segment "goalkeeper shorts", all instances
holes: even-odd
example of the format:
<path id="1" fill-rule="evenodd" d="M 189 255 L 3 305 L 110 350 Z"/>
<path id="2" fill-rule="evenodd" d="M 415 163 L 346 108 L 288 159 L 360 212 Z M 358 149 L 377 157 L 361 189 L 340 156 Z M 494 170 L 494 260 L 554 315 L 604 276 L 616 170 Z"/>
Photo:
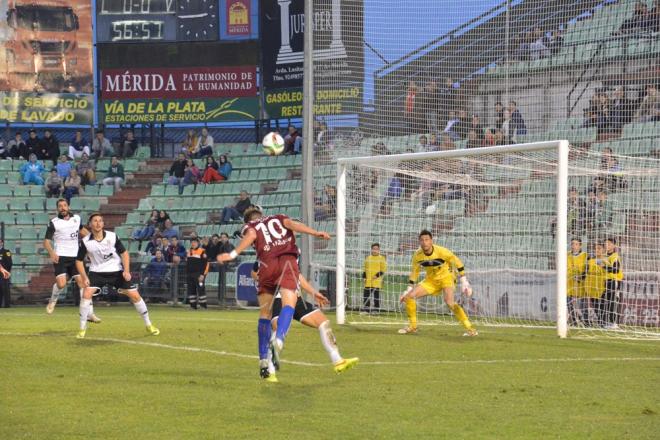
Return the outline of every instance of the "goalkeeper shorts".
<path id="1" fill-rule="evenodd" d="M 456 284 L 453 276 L 452 275 L 438 279 L 426 279 L 420 283 L 423 289 L 430 295 L 437 295 L 443 293 L 444 288 L 452 287 L 452 288 L 456 286 Z"/>

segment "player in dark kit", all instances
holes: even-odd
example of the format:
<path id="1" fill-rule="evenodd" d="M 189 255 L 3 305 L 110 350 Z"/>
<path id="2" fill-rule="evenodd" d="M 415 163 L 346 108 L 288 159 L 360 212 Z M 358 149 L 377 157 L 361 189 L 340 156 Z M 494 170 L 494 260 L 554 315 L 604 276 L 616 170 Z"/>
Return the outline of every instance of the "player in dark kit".
<path id="1" fill-rule="evenodd" d="M 268 357 L 271 328 L 270 320 L 274 294 L 279 287 L 282 299 L 282 308 L 278 321 L 278 326 L 273 344 L 275 359 L 277 361 L 281 351 L 295 311 L 299 275 L 298 252 L 294 233 L 303 233 L 327 240 L 331 239 L 328 233 L 317 231 L 284 215 L 263 216 L 262 210 L 257 207 L 250 207 L 244 213 L 245 226 L 242 231 L 243 238 L 234 251 L 217 256 L 217 261 L 225 263 L 232 260 L 254 243 L 260 265 L 258 297 L 260 312 L 258 328 L 261 377 L 272 382 L 277 382 L 276 377 L 268 371 Z"/>

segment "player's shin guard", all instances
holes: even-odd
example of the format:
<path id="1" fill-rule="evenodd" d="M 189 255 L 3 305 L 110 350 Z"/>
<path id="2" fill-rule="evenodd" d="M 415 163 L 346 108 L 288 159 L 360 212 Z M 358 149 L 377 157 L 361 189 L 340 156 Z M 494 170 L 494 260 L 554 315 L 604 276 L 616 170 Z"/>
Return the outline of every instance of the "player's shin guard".
<path id="1" fill-rule="evenodd" d="M 87 326 L 87 320 L 90 313 L 91 306 L 92 300 L 88 299 L 82 298 L 80 302 L 79 310 L 80 322 L 80 330 L 85 330 Z"/>
<path id="2" fill-rule="evenodd" d="M 258 322 L 258 341 L 259 359 L 261 360 L 268 359 L 269 349 L 269 345 L 271 337 L 271 324 L 269 319 L 260 318 Z"/>
<path id="3" fill-rule="evenodd" d="M 278 320 L 278 325 L 276 333 L 276 338 L 283 342 L 289 330 L 292 320 L 294 313 L 294 308 L 288 305 L 283 307 L 280 313 Z"/>
<path id="4" fill-rule="evenodd" d="M 411 328 L 417 329 L 416 300 L 408 297 L 405 301 L 405 306 L 406 312 Z"/>
<path id="5" fill-rule="evenodd" d="M 457 320 L 463 325 L 465 329 L 469 330 L 473 328 L 473 327 L 462 307 L 458 304 L 454 304 L 451 308 Z"/>
<path id="6" fill-rule="evenodd" d="M 143 319 L 146 326 L 151 326 L 151 322 L 149 316 L 148 310 L 146 305 L 142 297 L 139 301 L 133 304 L 136 310 L 141 316 Z"/>
<path id="7" fill-rule="evenodd" d="M 342 358 L 339 352 L 333 332 L 330 325 L 330 321 L 325 321 L 319 326 L 319 330 L 321 341 L 333 364 L 336 364 L 343 359 Z"/>

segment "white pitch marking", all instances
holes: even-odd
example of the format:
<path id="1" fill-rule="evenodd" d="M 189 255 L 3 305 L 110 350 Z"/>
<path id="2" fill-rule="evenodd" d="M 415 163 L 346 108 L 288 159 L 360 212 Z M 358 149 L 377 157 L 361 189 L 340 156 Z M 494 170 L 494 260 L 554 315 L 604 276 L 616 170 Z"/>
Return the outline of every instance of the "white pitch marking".
<path id="1" fill-rule="evenodd" d="M 660 357 L 594 357 L 592 358 L 545 358 L 503 359 L 445 360 L 417 361 L 364 361 L 359 363 L 362 365 L 385 366 L 408 365 L 444 365 L 497 364 L 533 363 L 582 362 L 624 362 L 643 361 L 656 362 L 660 361 Z M 206 353 L 247 359 L 258 360 L 258 356 L 196 347 L 172 345 L 168 344 L 111 338 L 101 338 L 89 337 L 85 340 L 102 341 L 169 349 L 183 351 Z M 0 332 L 0 336 L 43 337 L 70 337 L 68 336 L 33 333 L 22 333 Z M 283 363 L 301 366 L 314 367 L 324 367 L 329 364 L 313 363 L 300 361 L 282 360 Z"/>

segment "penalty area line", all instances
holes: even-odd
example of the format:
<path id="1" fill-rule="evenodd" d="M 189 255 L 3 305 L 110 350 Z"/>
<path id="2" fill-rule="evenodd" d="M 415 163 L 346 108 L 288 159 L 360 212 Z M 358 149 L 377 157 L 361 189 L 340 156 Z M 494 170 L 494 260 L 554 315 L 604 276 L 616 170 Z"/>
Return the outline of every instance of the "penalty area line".
<path id="1" fill-rule="evenodd" d="M 467 365 L 490 364 L 521 364 L 544 363 L 570 363 L 593 362 L 660 362 L 660 357 L 611 357 L 571 358 L 534 358 L 512 359 L 480 359 L 446 360 L 410 361 L 360 361 L 361 365 L 381 366 L 416 365 Z M 203 353 L 254 360 L 258 360 L 258 356 L 212 349 L 188 346 L 183 346 L 161 343 L 110 338 L 89 337 L 84 340 L 112 342 L 124 344 L 182 351 Z M 37 337 L 55 337 L 72 338 L 72 336 L 53 335 L 36 333 L 22 333 L 0 332 L 0 336 Z M 316 363 L 281 359 L 281 363 L 308 367 L 326 367 L 328 363 Z"/>

